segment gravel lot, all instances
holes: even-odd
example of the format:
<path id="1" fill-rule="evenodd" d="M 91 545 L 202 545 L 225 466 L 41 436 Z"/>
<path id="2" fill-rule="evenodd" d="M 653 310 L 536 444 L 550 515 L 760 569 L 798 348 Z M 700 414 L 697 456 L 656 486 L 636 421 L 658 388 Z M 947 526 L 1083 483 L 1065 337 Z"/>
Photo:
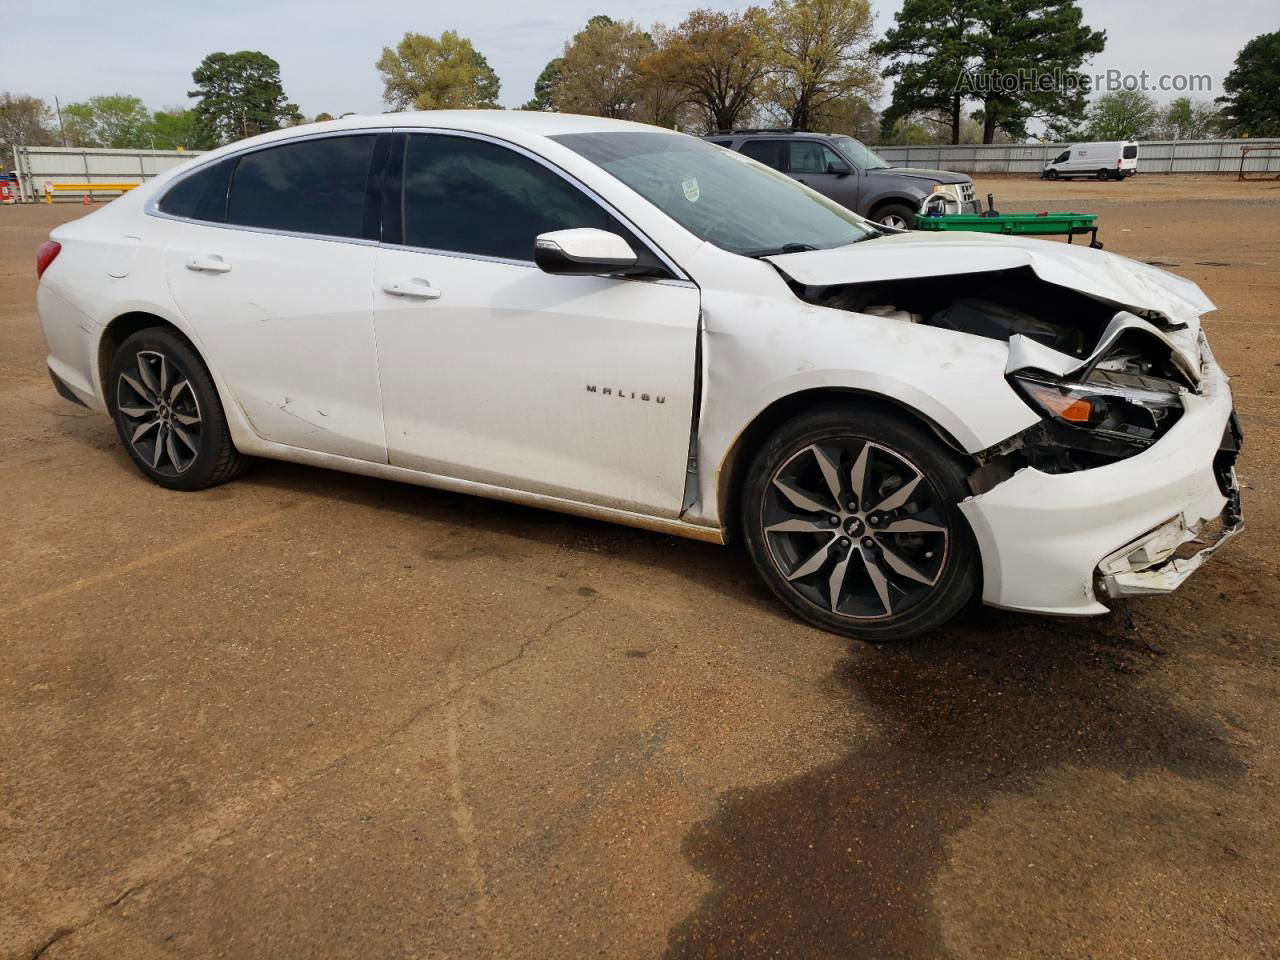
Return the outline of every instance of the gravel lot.
<path id="1" fill-rule="evenodd" d="M 1125 184 L 984 179 L 1001 210 L 1076 209 L 1098 213 L 1107 249 L 1164 265 L 1199 282 L 1219 306 L 1207 329 L 1233 382 L 1247 438 L 1240 467 L 1248 529 L 1174 597 L 1123 604 L 1108 618 L 1079 622 L 977 610 L 943 635 L 901 649 L 851 645 L 796 623 L 767 597 L 741 552 L 395 484 L 264 462 L 237 483 L 195 495 L 164 492 L 132 470 L 106 418 L 60 400 L 49 384 L 34 306 L 34 252 L 49 228 L 84 211 L 78 206 L 0 207 L 0 957 L 304 957 L 1088 957 L 1279 957 L 1280 743 L 1277 562 L 1280 396 L 1280 185 L 1143 175 Z"/>

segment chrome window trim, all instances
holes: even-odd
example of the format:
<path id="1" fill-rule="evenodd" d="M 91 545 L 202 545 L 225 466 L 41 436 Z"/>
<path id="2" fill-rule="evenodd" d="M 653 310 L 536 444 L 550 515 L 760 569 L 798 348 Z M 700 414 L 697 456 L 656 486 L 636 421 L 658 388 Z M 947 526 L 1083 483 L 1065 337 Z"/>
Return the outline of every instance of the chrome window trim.
<path id="1" fill-rule="evenodd" d="M 337 131 L 314 132 L 279 139 L 268 144 L 258 144 L 226 153 L 197 164 L 165 185 L 164 190 L 148 198 L 144 203 L 143 212 L 149 216 L 189 224 L 269 235 L 336 242 L 368 246 L 379 246 L 377 241 L 359 237 L 346 237 L 211 221 L 167 213 L 159 208 L 160 201 L 180 183 L 203 170 L 225 161 L 265 150 L 306 141 L 340 137 L 377 135 L 391 130 L 386 127 L 371 127 Z"/>

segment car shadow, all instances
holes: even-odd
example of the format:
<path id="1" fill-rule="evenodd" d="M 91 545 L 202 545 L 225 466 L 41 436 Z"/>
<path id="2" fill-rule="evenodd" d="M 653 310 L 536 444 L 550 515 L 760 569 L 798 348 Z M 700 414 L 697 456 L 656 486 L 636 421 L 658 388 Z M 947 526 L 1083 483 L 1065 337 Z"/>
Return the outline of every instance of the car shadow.
<path id="1" fill-rule="evenodd" d="M 1132 630 L 1124 614 L 1100 621 L 1040 621 L 1010 613 L 978 609 L 935 636 L 908 645 L 852 648 L 830 677 L 833 694 L 878 723 L 872 738 L 852 746 L 842 758 L 795 777 L 722 796 L 717 813 L 688 832 L 683 849 L 690 864 L 709 878 L 714 887 L 693 912 L 669 933 L 667 957 L 937 957 L 947 955 L 931 904 L 931 882 L 947 856 L 946 842 L 997 792 L 1031 791 L 1042 775 L 1065 764 L 1132 775 L 1162 769 L 1188 779 L 1241 775 L 1244 769 L 1217 722 L 1185 714 L 1139 680 L 1159 667 L 1161 652 Z"/>

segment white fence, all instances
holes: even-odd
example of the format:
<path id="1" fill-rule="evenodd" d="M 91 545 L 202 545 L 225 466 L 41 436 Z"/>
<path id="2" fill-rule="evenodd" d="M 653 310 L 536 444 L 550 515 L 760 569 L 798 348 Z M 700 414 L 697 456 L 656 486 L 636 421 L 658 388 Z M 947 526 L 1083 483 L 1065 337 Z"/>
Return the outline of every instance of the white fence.
<path id="1" fill-rule="evenodd" d="M 199 154 L 195 151 L 140 150 L 22 146 L 8 148 L 0 144 L 0 163 L 18 174 L 16 189 L 19 200 L 29 202 L 44 200 L 45 183 L 88 183 L 93 182 L 140 183 Z M 80 201 L 79 194 L 54 198 Z"/>
<path id="2" fill-rule="evenodd" d="M 879 155 L 893 165 L 938 168 L 969 173 L 1016 173 L 1039 174 L 1044 165 L 1071 144 L 1042 144 L 910 146 L 883 146 L 874 148 Z M 1241 148 L 1247 146 L 1263 146 L 1280 148 L 1280 139 L 1237 139 L 1231 140 L 1145 141 L 1139 144 L 1139 173 L 1238 173 L 1241 166 Z M 1280 173 L 1280 149 L 1267 156 L 1251 156 L 1246 159 L 1245 171 L 1252 174 Z"/>

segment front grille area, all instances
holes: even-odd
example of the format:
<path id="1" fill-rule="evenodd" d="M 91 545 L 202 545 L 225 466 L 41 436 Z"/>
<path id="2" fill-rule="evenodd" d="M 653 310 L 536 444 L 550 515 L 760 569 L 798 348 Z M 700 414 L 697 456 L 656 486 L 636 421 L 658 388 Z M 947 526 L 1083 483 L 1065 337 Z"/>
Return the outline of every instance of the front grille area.
<path id="1" fill-rule="evenodd" d="M 960 183 L 960 193 L 962 202 L 971 202 L 975 200 L 976 194 L 975 185 L 971 182 Z"/>

